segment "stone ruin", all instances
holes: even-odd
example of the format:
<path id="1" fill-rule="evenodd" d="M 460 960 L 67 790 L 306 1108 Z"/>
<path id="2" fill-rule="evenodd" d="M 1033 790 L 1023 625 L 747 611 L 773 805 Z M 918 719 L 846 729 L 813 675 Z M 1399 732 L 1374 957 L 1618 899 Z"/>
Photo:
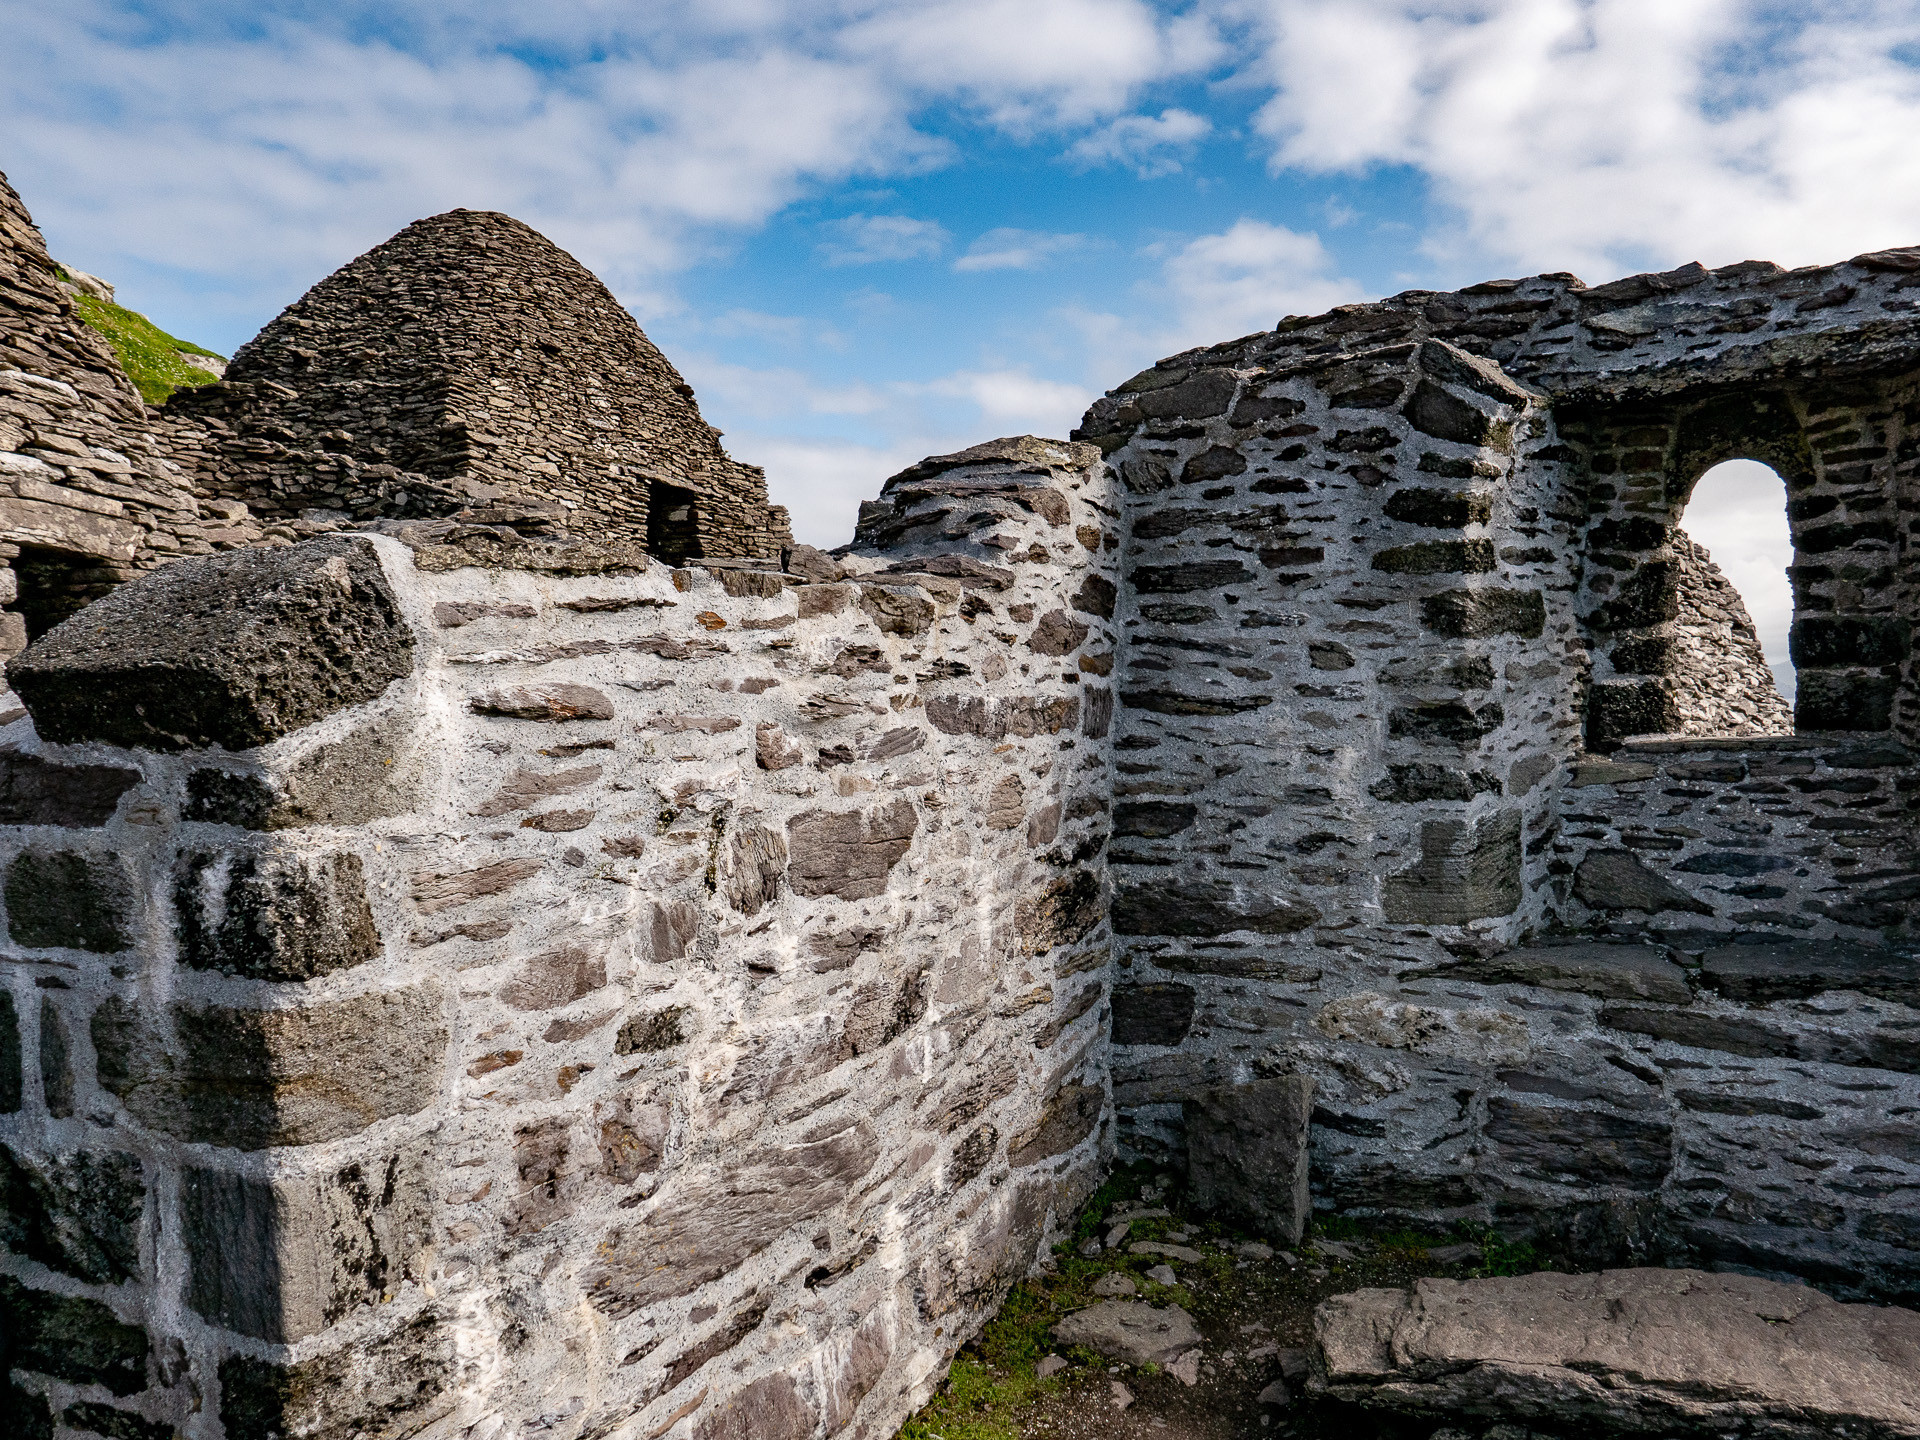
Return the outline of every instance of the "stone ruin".
<path id="1" fill-rule="evenodd" d="M 1920 967 L 1916 963 L 1914 578 L 1905 558 L 1919 467 L 1920 248 L 1793 272 L 1757 262 L 1586 285 L 1560 274 L 1355 305 L 1165 361 L 1098 400 L 1071 441 L 1012 438 L 924 461 L 890 480 L 843 552 L 794 547 L 757 471 L 727 459 L 678 376 L 592 277 L 517 221 L 462 211 L 419 223 L 320 284 L 236 356 L 226 380 L 147 411 L 68 306 L 24 208 L 0 188 L 0 461 L 12 642 L 0 778 L 0 1331 L 12 1434 L 718 1440 L 891 1435 L 1120 1153 L 1161 1160 L 1246 1223 L 1297 1238 L 1306 1206 L 1440 1227 L 1463 1219 L 1566 1244 L 1596 1264 L 1686 1264 L 1810 1280 L 1843 1299 L 1920 1300 Z M 1781 474 L 1794 544 L 1796 703 L 1786 714 L 1736 594 L 1676 524 L 1700 473 L 1738 455 Z"/>

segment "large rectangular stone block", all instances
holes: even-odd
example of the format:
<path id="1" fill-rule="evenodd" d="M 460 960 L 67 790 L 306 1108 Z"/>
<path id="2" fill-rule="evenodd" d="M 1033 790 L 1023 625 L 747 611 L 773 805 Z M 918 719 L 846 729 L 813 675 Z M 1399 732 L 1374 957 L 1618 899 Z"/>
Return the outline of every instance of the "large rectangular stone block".
<path id="1" fill-rule="evenodd" d="M 45 1374 L 79 1385 L 100 1385 L 116 1396 L 131 1395 L 147 1388 L 148 1336 L 142 1328 L 122 1322 L 106 1305 L 90 1299 L 59 1296 L 31 1289 L 10 1277 L 0 1275 L 0 1351 L 10 1369 Z"/>
<path id="2" fill-rule="evenodd" d="M 381 943 L 367 899 L 361 858 L 349 852 L 312 853 L 294 849 L 231 847 L 191 850 L 179 856 L 175 882 L 175 901 L 182 962 L 190 967 L 264 980 L 305 981 L 377 958 Z"/>
<path id="3" fill-rule="evenodd" d="M 1187 1144 L 1189 1194 L 1194 1204 L 1290 1246 L 1300 1242 L 1311 1205 L 1308 1186 L 1308 1133 L 1315 1082 L 1309 1076 L 1262 1078 L 1246 1084 L 1208 1088 L 1183 1103 Z"/>
<path id="4" fill-rule="evenodd" d="M 134 1156 L 118 1152 L 81 1152 L 39 1157 L 0 1142 L 0 1240 L 13 1253 L 93 1284 L 119 1284 L 139 1274 L 139 1238 L 145 1195 L 142 1163 Z"/>
<path id="5" fill-rule="evenodd" d="M 127 1001 L 111 997 L 96 1010 L 91 1026 L 101 1086 L 121 1098 L 139 1123 L 181 1139 L 245 1150 L 316 1143 L 355 1134 L 381 1119 L 419 1112 L 437 1099 L 448 1032 L 438 990 L 424 988 L 371 994 L 293 1011 L 175 1005 L 170 1036 Z"/>

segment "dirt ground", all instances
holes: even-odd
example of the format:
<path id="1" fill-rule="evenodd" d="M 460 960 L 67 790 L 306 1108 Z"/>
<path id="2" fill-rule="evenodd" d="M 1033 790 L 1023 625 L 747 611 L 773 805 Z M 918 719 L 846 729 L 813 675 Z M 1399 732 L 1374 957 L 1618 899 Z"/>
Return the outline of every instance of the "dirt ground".
<path id="1" fill-rule="evenodd" d="M 1404 1287 L 1420 1276 L 1466 1276 L 1534 1269 L 1525 1247 L 1504 1246 L 1498 1238 L 1366 1232 L 1360 1225 L 1335 1221 L 1318 1227 L 1293 1251 L 1251 1243 L 1252 1237 L 1183 1212 L 1171 1178 L 1146 1171 L 1121 1171 L 1090 1201 L 1073 1240 L 1057 1248 L 1047 1273 L 1018 1285 L 994 1321 L 961 1351 L 940 1394 L 900 1432 L 899 1440 L 1390 1440 L 1470 1440 L 1467 1434 L 1312 1401 L 1297 1380 L 1316 1304 L 1332 1295 L 1369 1287 Z M 1134 1367 L 1052 1341 L 1051 1326 L 1067 1313 L 1098 1301 L 1118 1274 L 1134 1283 L 1137 1300 L 1186 1309 L 1204 1336 L 1196 1384 L 1153 1366 Z M 1486 1440 L 1527 1440 L 1524 1428 L 1500 1426 Z M 1111 1249 L 1103 1242 L 1123 1219 L 1128 1230 Z M 1159 1252 L 1176 1245 L 1186 1256 Z"/>

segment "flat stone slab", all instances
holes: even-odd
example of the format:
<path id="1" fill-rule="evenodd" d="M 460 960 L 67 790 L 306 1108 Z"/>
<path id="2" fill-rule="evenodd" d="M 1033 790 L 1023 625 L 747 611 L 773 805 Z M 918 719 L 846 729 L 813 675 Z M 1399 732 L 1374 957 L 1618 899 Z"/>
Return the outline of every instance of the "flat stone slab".
<path id="1" fill-rule="evenodd" d="M 1702 962 L 1702 983 L 1728 998 L 1752 1002 L 1805 998 L 1831 990 L 1851 990 L 1910 1005 L 1920 1005 L 1920 959 L 1901 955 L 1891 950 L 1832 941 L 1788 941 L 1728 946 L 1708 951 Z"/>
<path id="2" fill-rule="evenodd" d="M 1786 1440 L 1843 1434 L 1861 1440 L 1920 1437 L 1920 1313 L 1888 1307 L 1842 1304 L 1808 1287 L 1691 1270 L 1627 1269 L 1578 1276 L 1553 1273 L 1470 1281 L 1419 1279 L 1411 1291 L 1374 1289 L 1330 1298 L 1315 1311 L 1314 1387 L 1339 1399 L 1402 1412 L 1595 1427 L 1607 1434 L 1750 1435 Z"/>
<path id="3" fill-rule="evenodd" d="M 1450 977 L 1493 983 L 1519 983 L 1613 999 L 1643 999 L 1685 1005 L 1693 999 L 1683 969 L 1669 960 L 1662 947 L 1581 942 L 1568 944 L 1533 946 L 1482 959 L 1468 959 L 1446 967 L 1444 973 Z"/>
<path id="4" fill-rule="evenodd" d="M 1068 1315 L 1052 1328 L 1056 1343 L 1084 1346 L 1110 1358 L 1136 1365 L 1153 1364 L 1165 1366 L 1202 1343 L 1202 1336 L 1189 1315 L 1178 1306 L 1154 1307 L 1138 1301 L 1108 1300 Z"/>

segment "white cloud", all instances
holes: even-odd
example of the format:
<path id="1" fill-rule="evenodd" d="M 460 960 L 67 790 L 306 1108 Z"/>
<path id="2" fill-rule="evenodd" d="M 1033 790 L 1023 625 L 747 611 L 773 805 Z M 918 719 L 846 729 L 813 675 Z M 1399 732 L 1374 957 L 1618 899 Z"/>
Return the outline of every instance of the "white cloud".
<path id="1" fill-rule="evenodd" d="M 1186 345 L 1213 343 L 1271 327 L 1288 314 L 1314 314 L 1363 297 L 1359 285 L 1338 275 L 1333 261 L 1317 235 L 1243 217 L 1225 232 L 1195 238 L 1168 254 L 1163 265 L 1164 283 L 1175 312 L 1169 338 Z"/>
<path id="2" fill-rule="evenodd" d="M 833 438 L 816 438 L 779 434 L 748 434 L 729 438 L 741 456 L 767 469 L 771 501 L 788 506 L 796 540 L 828 550 L 851 541 L 860 502 L 874 498 L 885 480 L 930 453 L 950 453 L 980 439 L 927 433 L 880 444 Z"/>
<path id="3" fill-rule="evenodd" d="M 837 238 L 822 243 L 819 249 L 829 264 L 840 266 L 930 258 L 941 253 L 949 239 L 947 231 L 936 222 L 896 215 L 888 216 L 854 215 L 832 223 L 829 227 Z"/>
<path id="4" fill-rule="evenodd" d="M 1087 243 L 1087 237 L 1079 234 L 1063 234 L 999 227 L 981 235 L 969 247 L 967 253 L 954 262 L 953 268 L 961 273 L 1007 269 L 1035 269 L 1057 256 L 1080 248 Z"/>
<path id="5" fill-rule="evenodd" d="M 1178 172 L 1199 141 L 1213 129 L 1209 119 L 1180 108 L 1168 108 L 1157 117 L 1142 115 L 1125 115 L 1077 141 L 1066 153 L 1069 159 L 1088 167 L 1114 163 L 1132 168 L 1142 178 L 1153 178 Z"/>
<path id="6" fill-rule="evenodd" d="M 1429 251 L 1452 265 L 1575 269 L 1593 281 L 1646 265 L 1768 257 L 1792 266 L 1920 239 L 1920 70 L 1898 58 L 1899 47 L 1920 41 L 1920 13 L 1906 0 L 1833 0 L 1788 9 L 1752 0 L 1235 0 L 1256 23 L 1258 59 L 1248 70 L 1275 90 L 1256 121 L 1276 167 L 1347 173 L 1383 164 L 1416 167 L 1459 220 L 1429 236 Z"/>
<path id="7" fill-rule="evenodd" d="M 1037 377 L 1024 369 L 1000 369 L 984 371 L 960 371 L 931 382 L 902 387 L 903 391 L 968 400 L 974 405 L 985 426 L 1006 433 L 1031 433 L 1063 438 L 1079 421 L 1095 394 L 1077 385 Z"/>
<path id="8" fill-rule="evenodd" d="M 1711 468 L 1698 481 L 1680 522 L 1690 537 L 1707 549 L 1716 565 L 1741 594 L 1782 692 L 1791 698 L 1795 671 L 1788 652 L 1788 635 L 1793 615 L 1793 598 L 1785 570 L 1795 559 L 1785 509 L 1785 485 L 1778 475 L 1763 463 L 1736 459 Z"/>

